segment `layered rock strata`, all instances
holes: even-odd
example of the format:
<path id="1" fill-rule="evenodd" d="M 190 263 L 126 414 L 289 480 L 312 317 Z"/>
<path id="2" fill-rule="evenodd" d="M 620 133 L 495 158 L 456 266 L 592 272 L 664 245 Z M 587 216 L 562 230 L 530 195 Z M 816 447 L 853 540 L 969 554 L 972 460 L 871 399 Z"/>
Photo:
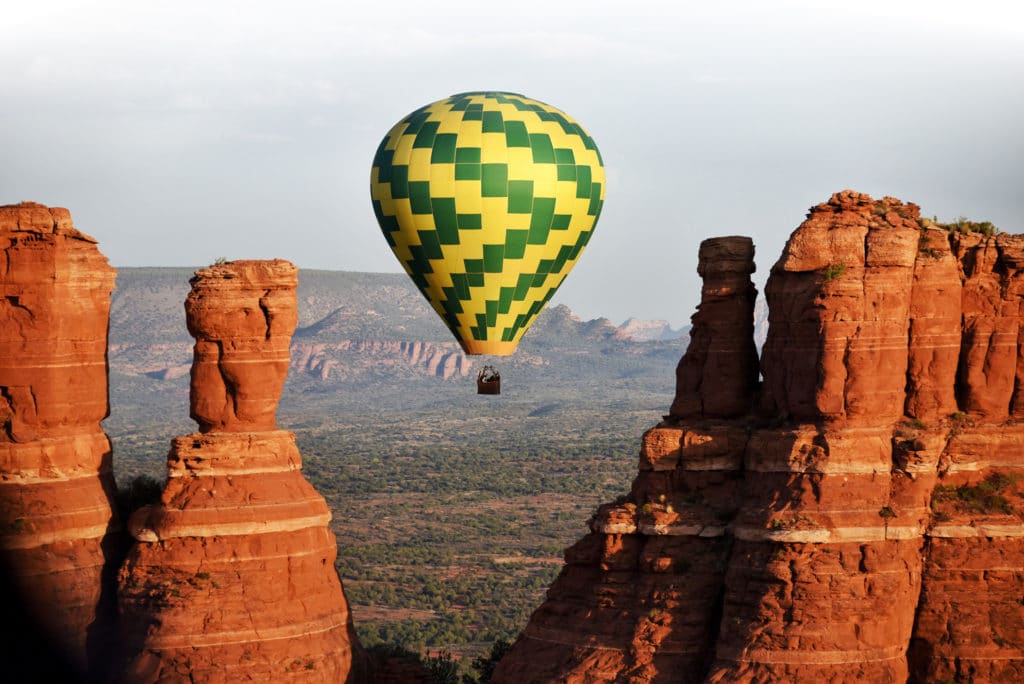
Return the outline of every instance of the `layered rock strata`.
<path id="1" fill-rule="evenodd" d="M 117 554 L 121 535 L 112 510 L 113 481 L 110 442 L 99 424 L 108 414 L 106 350 L 110 300 L 116 273 L 97 248 L 96 240 L 74 228 L 69 211 L 31 203 L 0 207 L 0 555 L 29 616 L 77 670 L 97 672 L 107 656 L 105 639 L 113 629 L 113 581 L 105 572 L 106 561 Z M 19 630 L 32 630 L 28 623 Z"/>
<path id="2" fill-rule="evenodd" d="M 566 552 L 566 567 L 495 674 L 495 682 L 980 681 L 1015 680 L 1024 675 L 1024 529 L 1019 491 L 1024 494 L 1024 430 L 1014 422 L 1021 392 L 1022 237 L 950 231 L 920 219 L 917 206 L 847 191 L 812 209 L 772 269 L 766 290 L 770 325 L 761 361 L 760 388 L 747 369 L 752 312 L 749 249 L 739 238 L 704 242 L 699 266 L 705 285 L 689 348 L 679 365 L 676 396 L 669 417 L 643 435 L 639 473 L 627 498 L 601 507 L 591 522 L 591 533 Z"/>
<path id="3" fill-rule="evenodd" d="M 289 364 L 289 342 L 296 323 L 297 269 L 286 261 L 238 261 L 198 270 L 185 306 L 189 331 L 197 338 L 191 381 L 191 412 L 201 431 L 174 439 L 168 457 L 168 479 L 159 503 L 136 510 L 128 524 L 136 542 L 119 574 L 119 597 L 128 659 L 123 679 L 133 682 L 182 681 L 286 681 L 331 682 L 358 681 L 363 677 L 364 657 L 356 641 L 344 593 L 334 566 L 337 550 L 326 502 L 301 474 L 301 460 L 293 434 L 276 428 L 275 412 Z"/>

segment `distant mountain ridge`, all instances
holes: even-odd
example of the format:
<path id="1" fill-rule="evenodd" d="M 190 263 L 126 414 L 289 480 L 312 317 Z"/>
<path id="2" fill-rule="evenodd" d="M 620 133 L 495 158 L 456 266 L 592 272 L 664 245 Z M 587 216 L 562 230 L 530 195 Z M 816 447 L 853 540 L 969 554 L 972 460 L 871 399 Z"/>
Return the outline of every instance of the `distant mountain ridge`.
<path id="1" fill-rule="evenodd" d="M 621 334 L 635 341 L 666 341 L 680 338 L 687 333 L 689 327 L 684 327 L 677 330 L 672 328 L 668 321 L 662 320 L 643 320 L 631 317 L 617 327 Z"/>
<path id="2" fill-rule="evenodd" d="M 408 368 L 424 376 L 446 379 L 468 375 L 473 365 L 415 287 L 401 274 L 389 274 L 304 270 L 300 271 L 298 291 L 299 323 L 292 345 L 292 371 L 322 382 L 353 380 L 370 372 L 403 372 Z M 187 375 L 191 360 L 192 340 L 187 331 L 182 306 L 194 268 L 121 268 L 112 298 L 110 362 L 113 373 L 169 381 Z M 666 351 L 677 357 L 686 341 L 686 330 L 673 331 L 667 322 L 630 319 L 618 327 L 605 318 L 583 321 L 563 304 L 544 311 L 508 363 L 512 365 L 544 366 L 564 354 L 600 354 L 613 348 L 633 356 Z"/>

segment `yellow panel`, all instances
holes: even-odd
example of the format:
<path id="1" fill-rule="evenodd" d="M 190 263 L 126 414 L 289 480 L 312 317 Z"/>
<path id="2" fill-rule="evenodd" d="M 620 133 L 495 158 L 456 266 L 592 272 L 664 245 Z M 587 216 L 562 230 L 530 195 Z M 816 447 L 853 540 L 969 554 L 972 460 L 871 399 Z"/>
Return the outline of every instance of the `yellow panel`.
<path id="1" fill-rule="evenodd" d="M 410 149 L 409 162 L 409 181 L 426 181 L 430 180 L 431 168 L 431 156 L 432 150 L 429 148 L 417 148 Z"/>
<path id="2" fill-rule="evenodd" d="M 481 163 L 505 163 L 509 151 L 505 144 L 505 133 L 481 133 L 481 141 Z"/>
<path id="3" fill-rule="evenodd" d="M 429 176 L 431 197 L 456 197 L 456 190 L 455 171 L 454 164 L 434 164 L 430 166 L 430 174 Z"/>
<path id="4" fill-rule="evenodd" d="M 468 214 L 480 213 L 483 208 L 483 199 L 480 194 L 480 181 L 454 181 L 455 188 L 456 208 L 457 213 Z"/>
<path id="5" fill-rule="evenodd" d="M 458 134 L 462 122 L 460 116 L 449 115 L 440 115 L 439 120 L 440 124 L 437 131 L 438 134 Z"/>
<path id="6" fill-rule="evenodd" d="M 507 160 L 509 165 L 508 180 L 532 180 L 533 158 L 532 150 L 529 148 L 507 148 Z"/>
<path id="7" fill-rule="evenodd" d="M 462 121 L 458 129 L 457 147 L 474 148 L 481 147 L 483 142 L 482 125 L 482 121 L 474 121 Z"/>
<path id="8" fill-rule="evenodd" d="M 394 155 L 394 164 L 408 164 L 409 156 L 412 151 L 415 138 L 414 136 L 403 136 L 398 139 Z"/>
<path id="9" fill-rule="evenodd" d="M 556 197 L 558 184 L 557 177 L 557 166 L 553 164 L 531 164 L 531 176 L 534 183 L 534 197 Z M 575 184 L 573 184 L 573 194 L 575 191 Z"/>
<path id="10" fill-rule="evenodd" d="M 413 214 L 413 223 L 416 230 L 434 230 L 435 228 L 434 219 L 432 214 Z"/>

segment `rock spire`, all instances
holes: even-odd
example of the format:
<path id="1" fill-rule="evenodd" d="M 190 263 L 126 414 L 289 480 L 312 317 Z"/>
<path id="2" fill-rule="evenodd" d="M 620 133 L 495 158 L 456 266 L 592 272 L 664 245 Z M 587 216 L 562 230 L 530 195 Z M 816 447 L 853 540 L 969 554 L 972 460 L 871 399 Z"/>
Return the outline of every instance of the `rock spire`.
<path id="1" fill-rule="evenodd" d="M 105 638 L 113 629 L 113 583 L 104 571 L 109 559 L 116 557 L 122 539 L 112 508 L 113 479 L 110 442 L 99 424 L 108 414 L 106 347 L 110 304 L 115 275 L 93 238 L 75 229 L 69 211 L 29 202 L 0 207 L 0 556 L 23 602 L 26 615 L 79 672 L 96 669 L 106 660 Z M 32 629 L 31 623 L 18 626 L 20 633 Z"/>
<path id="2" fill-rule="evenodd" d="M 160 501 L 133 514 L 128 527 L 136 541 L 119 575 L 119 596 L 129 660 L 125 668 L 126 681 L 148 682 L 180 680 L 341 682 L 362 680 L 366 660 L 355 638 L 347 603 L 334 564 L 337 550 L 326 502 L 301 474 L 301 460 L 293 434 L 276 428 L 275 412 L 288 368 L 288 345 L 296 323 L 297 268 L 281 260 L 228 262 L 197 271 L 185 306 L 189 330 L 196 339 L 191 386 L 191 412 L 201 431 L 174 439 L 168 457 L 168 480 Z"/>

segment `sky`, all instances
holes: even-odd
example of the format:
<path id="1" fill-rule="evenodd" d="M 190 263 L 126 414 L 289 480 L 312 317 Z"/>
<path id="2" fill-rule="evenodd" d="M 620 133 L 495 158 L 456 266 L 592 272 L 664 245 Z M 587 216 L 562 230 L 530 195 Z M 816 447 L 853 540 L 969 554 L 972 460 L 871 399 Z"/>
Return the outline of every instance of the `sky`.
<path id="1" fill-rule="evenodd" d="M 685 2 L 651 1 L 381 2 L 134 0 L 12 2 L 0 12 L 0 204 L 31 201 L 70 208 L 77 227 L 95 237 L 114 266 L 201 266 L 220 258 L 287 258 L 302 268 L 401 273 L 373 218 L 368 177 L 376 145 L 395 122 L 424 104 L 470 90 L 506 90 L 555 105 L 579 121 L 597 142 L 607 169 L 606 202 L 593 239 L 556 297 L 586 319 L 604 316 L 619 324 L 629 316 L 686 324 L 701 296 L 696 267 L 698 244 L 706 237 L 749 234 L 756 242 L 759 289 L 789 235 L 812 206 L 845 188 L 916 202 L 927 216 L 989 220 L 1007 232 L 1024 232 L 1024 5 L 1016 2 L 917 0 Z"/>

